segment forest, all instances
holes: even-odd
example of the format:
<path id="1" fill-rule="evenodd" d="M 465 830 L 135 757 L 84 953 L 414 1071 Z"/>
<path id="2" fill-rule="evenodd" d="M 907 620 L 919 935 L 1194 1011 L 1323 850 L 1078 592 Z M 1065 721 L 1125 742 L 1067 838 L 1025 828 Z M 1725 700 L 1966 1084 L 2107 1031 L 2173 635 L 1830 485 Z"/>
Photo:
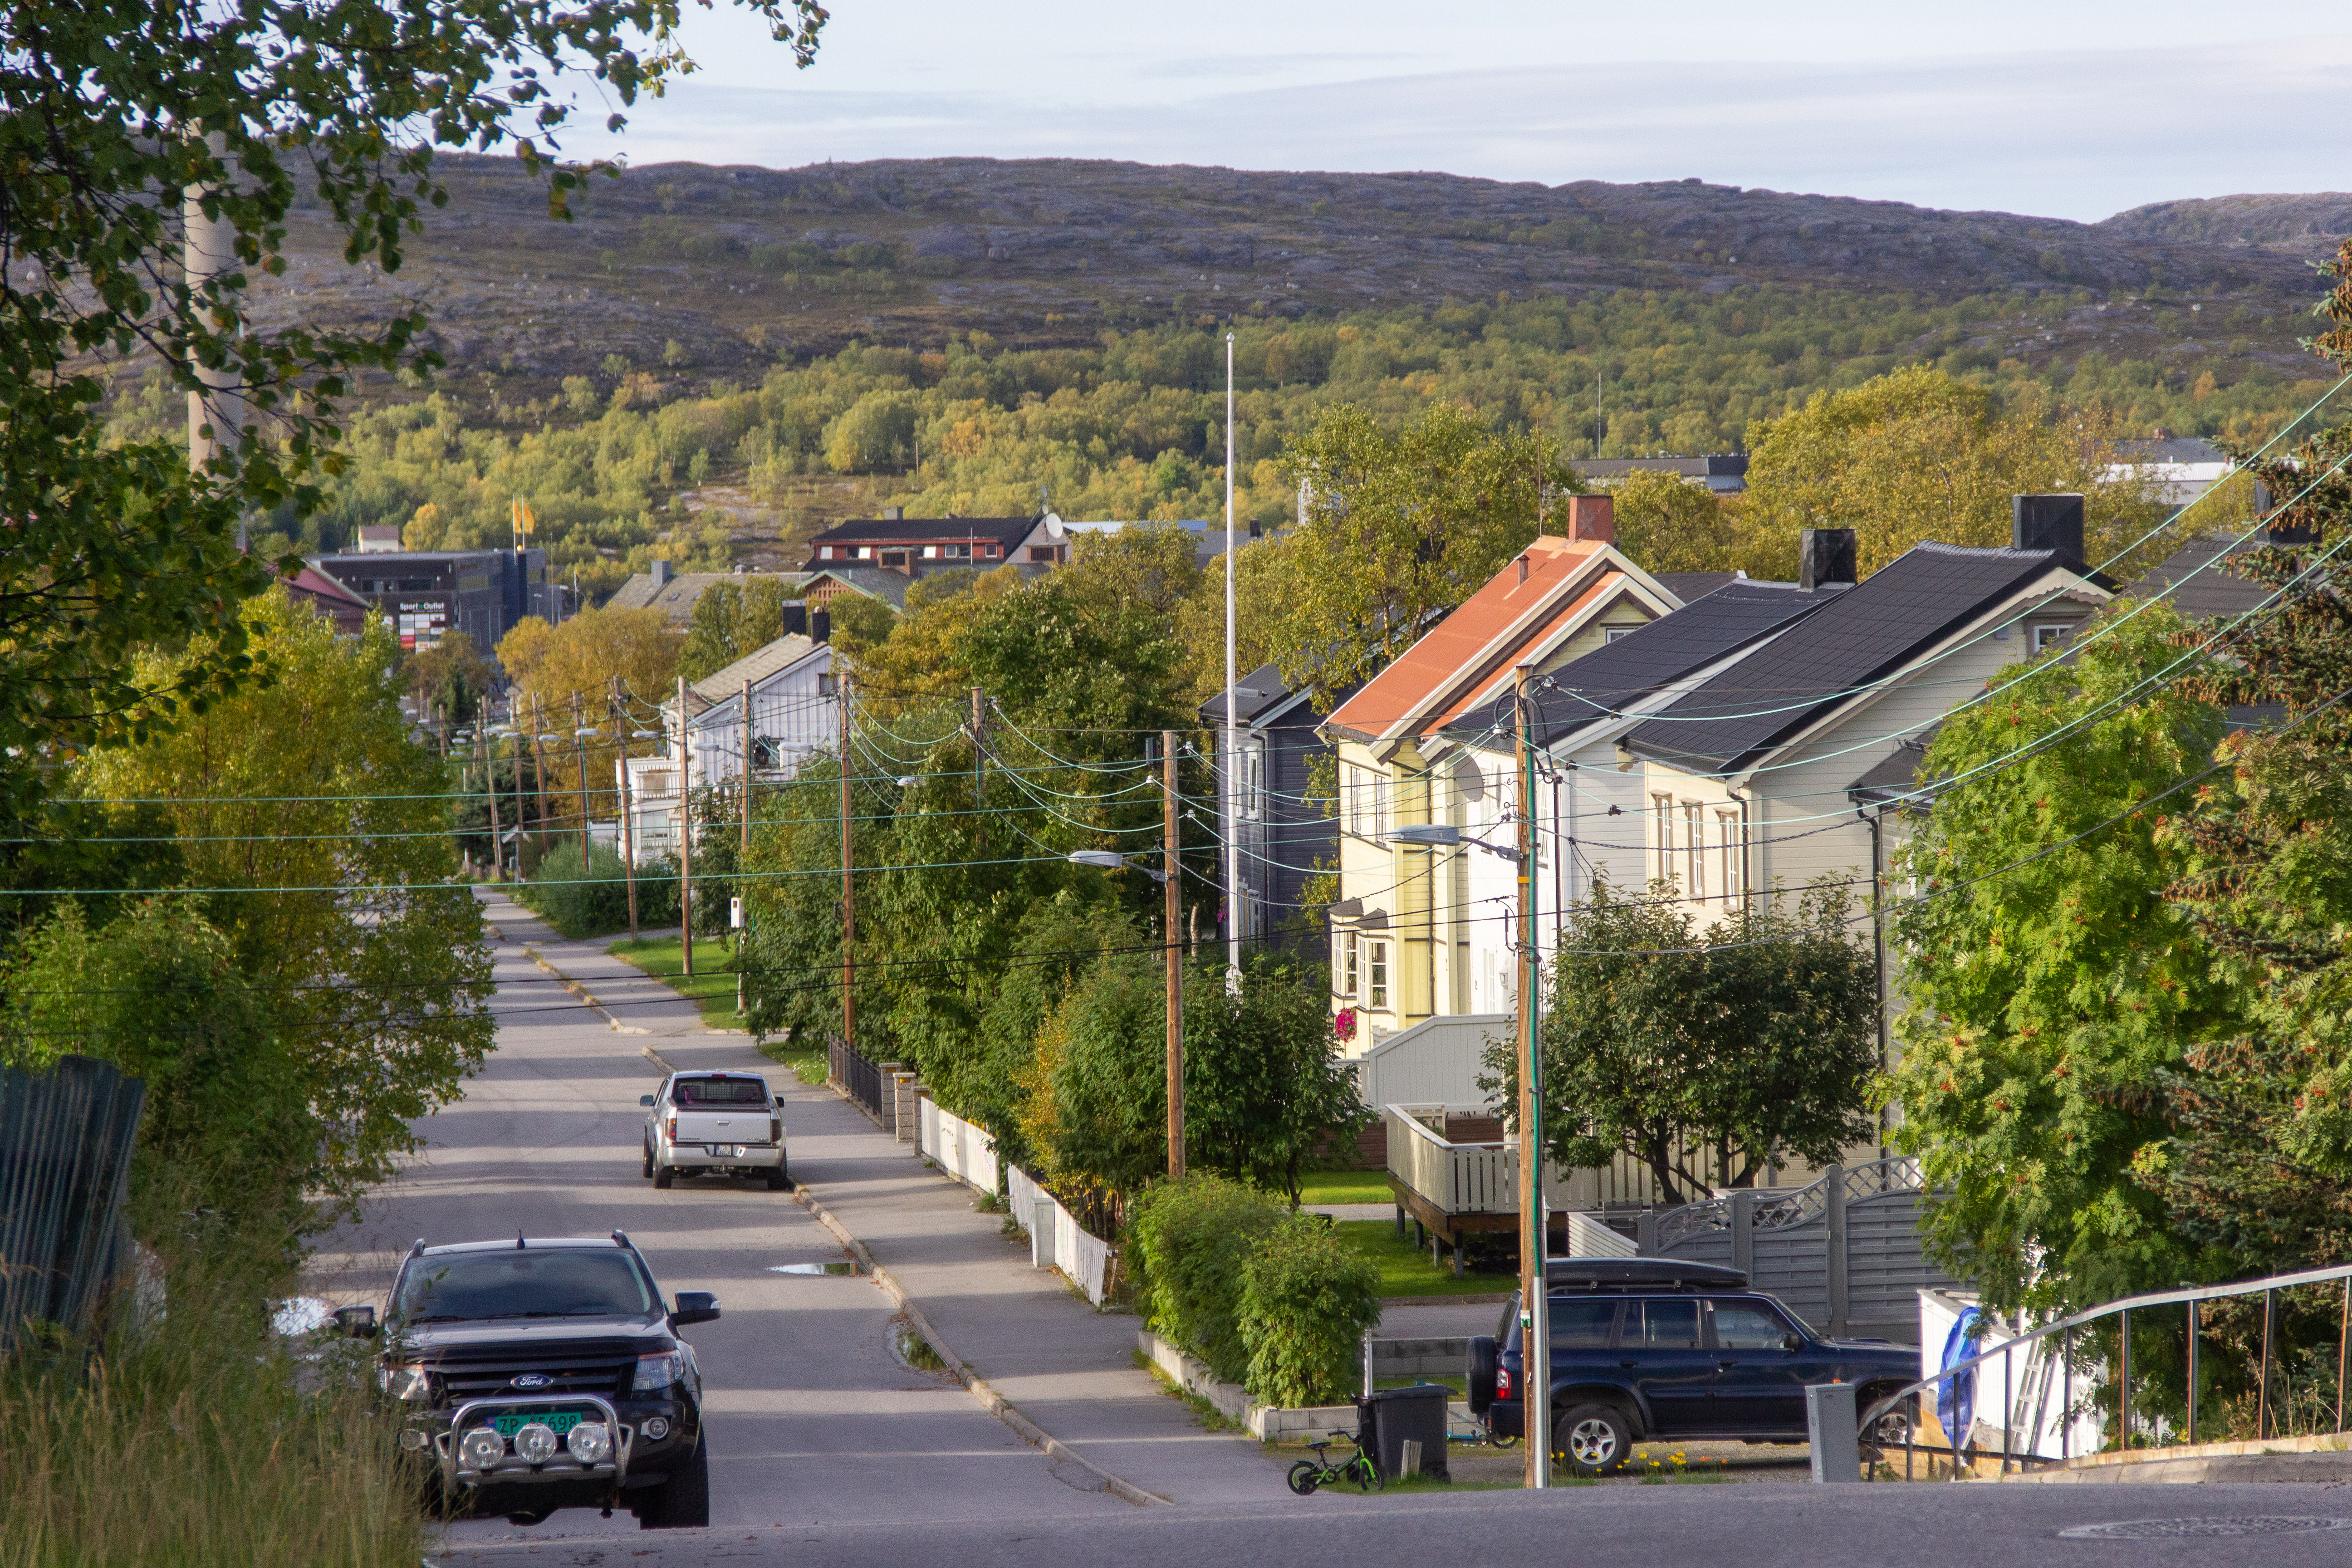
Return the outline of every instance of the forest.
<path id="1" fill-rule="evenodd" d="M 1104 332 L 1094 348 L 1011 349 L 975 331 L 932 351 L 858 343 L 823 358 L 778 363 L 757 382 L 688 376 L 689 351 L 642 367 L 617 353 L 543 398 L 480 406 L 457 372 L 352 416 L 324 506 L 298 523 L 287 513 L 265 544 L 310 552 L 340 549 L 360 524 L 398 521 L 412 549 L 506 544 L 512 498 L 528 500 L 559 573 L 602 595 L 659 555 L 688 570 L 721 567 L 737 552 L 741 524 L 702 501 L 701 487 L 726 482 L 770 509 L 769 536 L 794 565 L 798 542 L 839 518 L 801 503 L 811 475 L 861 476 L 847 505 L 903 504 L 910 515 L 1011 515 L 1047 506 L 1070 520 L 1219 518 L 1223 501 L 1223 327 L 1165 325 Z M 1564 458 L 1741 450 L 1752 445 L 1763 422 L 1907 364 L 1928 364 L 2005 406 L 2091 418 L 2105 437 L 2190 433 L 2244 440 L 2273 430 L 2326 391 L 2320 363 L 2279 354 L 2293 323 L 2251 305 L 2158 300 L 2158 325 L 2208 335 L 2206 357 L 2112 358 L 2096 349 L 2036 366 L 2021 357 L 2056 331 L 2078 337 L 2108 309 L 2085 291 L 1934 299 L 1769 284 L 1702 291 L 1641 291 L 1359 311 L 1323 321 L 1234 322 L 1236 509 L 1245 521 L 1292 518 L 1298 503 L 1280 460 L 1331 407 L 1349 404 L 1393 431 L 1439 402 L 1465 406 L 1492 431 L 1547 436 Z M 121 402 L 116 424 L 132 433 L 171 426 L 178 403 L 153 379 Z"/>

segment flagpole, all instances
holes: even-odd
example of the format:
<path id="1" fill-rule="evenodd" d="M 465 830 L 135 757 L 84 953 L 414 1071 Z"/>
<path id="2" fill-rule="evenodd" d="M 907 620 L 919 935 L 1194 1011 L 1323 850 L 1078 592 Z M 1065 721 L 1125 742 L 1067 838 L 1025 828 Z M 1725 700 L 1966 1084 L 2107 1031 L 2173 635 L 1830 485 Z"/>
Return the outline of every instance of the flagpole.
<path id="1" fill-rule="evenodd" d="M 1239 994 L 1241 980 L 1241 923 L 1243 905 L 1237 838 L 1236 776 L 1239 766 L 1238 750 L 1235 584 L 1234 444 L 1234 333 L 1226 333 L 1225 467 L 1225 675 L 1223 767 L 1221 771 L 1228 961 L 1226 983 L 1229 994 Z"/>

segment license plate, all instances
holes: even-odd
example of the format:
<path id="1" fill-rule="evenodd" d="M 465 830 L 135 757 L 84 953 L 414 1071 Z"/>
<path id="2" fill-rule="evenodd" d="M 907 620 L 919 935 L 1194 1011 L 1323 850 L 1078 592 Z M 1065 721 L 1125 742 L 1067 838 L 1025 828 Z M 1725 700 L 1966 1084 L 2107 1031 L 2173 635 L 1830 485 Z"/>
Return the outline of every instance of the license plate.
<path id="1" fill-rule="evenodd" d="M 722 1159 L 736 1157 L 741 1152 L 741 1147 L 721 1144 L 709 1146 L 709 1152 L 711 1157 Z"/>
<path id="2" fill-rule="evenodd" d="M 562 1436 L 586 1417 L 577 1413 L 554 1414 L 512 1414 L 495 1416 L 492 1425 L 502 1436 L 511 1437 L 525 1425 L 535 1422 L 546 1425 L 557 1436 Z"/>

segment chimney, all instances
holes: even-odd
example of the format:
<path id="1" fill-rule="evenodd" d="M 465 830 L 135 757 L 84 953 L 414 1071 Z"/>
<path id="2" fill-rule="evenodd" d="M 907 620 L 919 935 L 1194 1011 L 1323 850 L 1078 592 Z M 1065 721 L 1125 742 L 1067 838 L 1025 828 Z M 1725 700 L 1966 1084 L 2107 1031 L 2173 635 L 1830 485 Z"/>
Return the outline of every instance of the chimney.
<path id="1" fill-rule="evenodd" d="M 2065 563 L 2078 568 L 2084 565 L 2084 499 L 2082 494 L 2019 494 L 2012 498 L 2013 525 L 2012 547 L 2021 551 L 2045 551 L 2056 552 Z"/>
<path id="2" fill-rule="evenodd" d="M 831 626 L 829 615 L 826 610 L 821 608 L 814 611 L 809 616 L 807 635 L 816 643 L 824 644 L 829 642 Z"/>
<path id="3" fill-rule="evenodd" d="M 894 521 L 903 521 L 904 514 L 902 506 L 887 506 L 881 509 L 881 520 Z"/>
<path id="4" fill-rule="evenodd" d="M 653 584 L 657 587 L 668 584 L 671 580 L 671 563 L 665 559 L 656 559 L 650 562 L 650 574 Z"/>
<path id="5" fill-rule="evenodd" d="M 1607 494 L 1580 494 L 1567 497 L 1568 511 L 1567 538 L 1614 544 L 1613 498 Z"/>
<path id="6" fill-rule="evenodd" d="M 807 636 L 809 620 L 807 605 L 803 603 L 789 603 L 782 606 L 782 634 Z"/>
<path id="7" fill-rule="evenodd" d="M 2277 516 L 2271 516 L 2274 501 L 2268 486 L 2257 480 L 2254 489 L 2254 508 L 2256 516 L 2266 519 L 2265 542 L 2273 548 L 2312 544 L 2316 540 L 2315 529 L 2309 523 L 2294 524 L 2286 521 L 2286 511 L 2282 508 Z"/>
<path id="8" fill-rule="evenodd" d="M 1529 579 L 1530 563 L 1528 555 L 1523 552 L 1516 558 L 1517 584 L 1523 584 Z"/>
<path id="9" fill-rule="evenodd" d="M 1799 586 L 1802 591 L 1830 586 L 1852 586 L 1858 581 L 1856 531 L 1851 528 L 1801 529 Z"/>

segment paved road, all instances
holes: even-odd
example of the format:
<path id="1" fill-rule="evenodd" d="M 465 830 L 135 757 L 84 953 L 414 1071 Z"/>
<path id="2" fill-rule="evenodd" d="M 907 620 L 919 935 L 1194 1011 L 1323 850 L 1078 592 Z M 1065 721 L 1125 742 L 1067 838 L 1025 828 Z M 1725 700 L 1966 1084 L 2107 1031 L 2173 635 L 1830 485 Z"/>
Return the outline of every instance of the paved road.
<path id="1" fill-rule="evenodd" d="M 1025 1443 L 948 1378 L 910 1369 L 898 1355 L 895 1308 L 869 1279 L 775 1275 L 773 1265 L 842 1260 L 840 1247 L 789 1194 L 691 1180 L 662 1193 L 639 1175 L 639 1096 L 661 1076 L 642 1046 L 712 1039 L 682 1004 L 624 1009 L 650 1037 L 620 1035 L 544 975 L 521 951 L 513 917 L 498 952 L 499 1048 L 461 1100 L 422 1124 L 428 1148 L 319 1258 L 315 1282 L 335 1300 L 381 1300 L 394 1261 L 417 1236 L 434 1242 L 530 1234 L 597 1236 L 623 1227 L 643 1249 L 666 1290 L 710 1289 L 720 1298 L 723 1320 L 686 1331 L 704 1366 L 716 1526 L 752 1527 L 872 1521 L 1073 1521 L 1135 1511 L 1080 1467 L 1056 1463 Z M 452 1531 L 453 1546 L 630 1533 L 632 1548 L 645 1543 L 630 1516 L 566 1510 L 538 1528 L 471 1521 Z"/>
<path id="2" fill-rule="evenodd" d="M 1116 1563 L 1120 1568 L 1199 1568 L 1205 1564 L 1341 1564 L 1411 1568 L 1434 1563 L 1574 1563 L 1580 1568 L 1664 1568 L 1723 1564 L 1737 1568 L 1877 1568 L 1913 1562 L 1953 1568 L 2208 1568 L 2217 1564 L 2336 1568 L 2352 1552 L 2351 1489 L 2295 1486 L 2046 1487 L 1987 1484 L 1816 1487 L 1675 1486 L 1341 1498 L 1333 1510 L 1295 1503 L 1160 1508 L 1022 1522 L 981 1519 L 960 1524 L 835 1523 L 802 1529 L 720 1531 L 645 1537 L 649 1568 L 726 1568 L 822 1563 L 828 1568 L 903 1568 L 907 1563 L 951 1563 L 959 1568 L 1035 1568 L 1044 1563 Z M 529 1556 L 531 1568 L 610 1568 L 613 1559 L 558 1545 Z M 524 1554 L 511 1547 L 452 1552 L 444 1561 L 460 1568 L 520 1568 Z M 2133 1523 L 2147 1533 L 2123 1539 L 2068 1539 L 2061 1531 Z M 2232 1533 L 2268 1521 L 2284 1532 Z"/>

